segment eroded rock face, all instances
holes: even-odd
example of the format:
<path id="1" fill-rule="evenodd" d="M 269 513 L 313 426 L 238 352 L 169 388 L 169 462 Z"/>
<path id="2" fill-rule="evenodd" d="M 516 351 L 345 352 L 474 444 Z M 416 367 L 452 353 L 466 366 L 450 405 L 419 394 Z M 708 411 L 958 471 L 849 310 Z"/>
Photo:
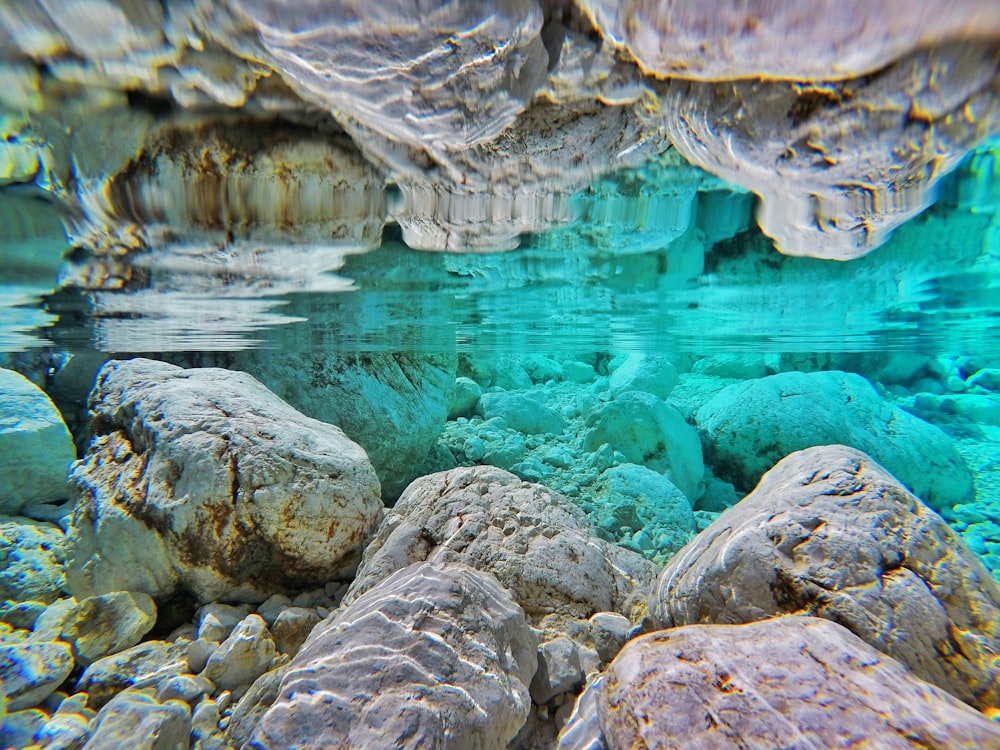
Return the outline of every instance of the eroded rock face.
<path id="1" fill-rule="evenodd" d="M 401 567 L 423 561 L 463 563 L 494 575 L 511 593 L 530 618 L 540 618 L 553 613 L 585 619 L 596 611 L 616 611 L 628 614 L 629 599 L 654 575 L 655 566 L 639 555 L 594 537 L 586 514 L 559 494 L 493 466 L 462 467 L 423 477 L 411 484 L 386 516 L 367 548 L 357 576 L 344 600 L 353 600 Z"/>
<path id="2" fill-rule="evenodd" d="M 584 693 L 558 747 L 563 750 L 599 746 L 614 750 L 629 748 L 708 747 L 769 747 L 828 748 L 860 743 L 885 748 L 991 747 L 1000 742 L 1000 725 L 946 693 L 914 676 L 905 666 L 870 647 L 847 630 L 827 620 L 806 617 L 784 617 L 751 624 L 685 626 L 651 634 L 629 642 L 601 678 Z"/>
<path id="3" fill-rule="evenodd" d="M 950 527 L 867 455 L 843 446 L 821 446 L 794 453 L 775 465 L 752 493 L 722 515 L 673 559 L 660 575 L 651 595 L 649 612 L 656 625 L 670 627 L 697 623 L 744 623 L 786 613 L 815 615 L 844 625 L 870 645 L 906 664 L 915 674 L 977 707 L 1000 706 L 1000 691 L 995 666 L 1000 650 L 1000 587 Z"/>
<path id="4" fill-rule="evenodd" d="M 521 609 L 491 575 L 461 565 L 421 563 L 399 570 L 318 626 L 292 662 L 282 681 L 277 701 L 261 719 L 248 747 L 257 749 L 347 747 L 382 748 L 413 747 L 468 748 L 504 748 L 522 726 L 531 708 L 528 687 L 536 667 L 536 641 Z"/>
<path id="5" fill-rule="evenodd" d="M 334 579 L 354 564 L 362 541 L 381 516 L 377 477 L 364 452 L 338 428 L 301 415 L 245 373 L 209 368 L 189 370 L 149 360 L 110 361 L 99 374 L 91 402 L 97 432 L 86 457 L 75 466 L 72 477 L 80 493 L 68 537 L 67 588 L 81 597 L 116 590 L 142 591 L 158 597 L 182 586 L 203 601 L 232 600 L 262 601 L 277 588 Z"/>
<path id="6" fill-rule="evenodd" d="M 737 383 L 724 388 L 698 409 L 695 418 L 708 461 L 718 475 L 745 489 L 754 486 L 765 471 L 793 451 L 834 442 L 852 446 L 871 455 L 907 485 L 920 498 L 935 508 L 948 507 L 966 498 L 972 490 L 972 475 L 951 439 L 938 428 L 882 400 L 870 383 L 858 374 L 834 371 L 804 373 L 795 371 Z"/>

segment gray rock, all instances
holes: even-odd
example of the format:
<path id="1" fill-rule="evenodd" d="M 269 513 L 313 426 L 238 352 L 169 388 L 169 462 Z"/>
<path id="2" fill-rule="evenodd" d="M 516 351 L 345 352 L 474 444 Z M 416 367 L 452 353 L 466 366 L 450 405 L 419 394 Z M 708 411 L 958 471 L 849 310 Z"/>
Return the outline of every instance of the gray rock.
<path id="1" fill-rule="evenodd" d="M 274 703 L 278 696 L 281 682 L 290 665 L 285 663 L 261 675 L 237 702 L 230 715 L 228 724 L 225 728 L 225 736 L 232 745 L 241 749 L 249 742 L 260 719 Z"/>
<path id="2" fill-rule="evenodd" d="M 72 644 L 74 656 L 77 664 L 84 667 L 103 657 L 120 652 L 139 643 L 142 638 L 155 625 L 157 609 L 153 601 L 147 594 L 120 591 L 95 597 L 86 598 L 78 602 L 62 622 L 61 639 Z"/>
<path id="3" fill-rule="evenodd" d="M 141 750 L 170 750 L 189 747 L 191 728 L 191 712 L 187 704 L 177 700 L 171 700 L 161 703 L 146 693 L 136 690 L 128 690 L 116 696 L 101 709 L 94 721 L 93 732 L 83 750 L 120 750 L 125 747 Z"/>
<path id="4" fill-rule="evenodd" d="M 0 739 L 6 748 L 26 748 L 34 745 L 35 736 L 46 725 L 47 715 L 42 709 L 23 709 L 6 713 L 0 713 Z"/>
<path id="5" fill-rule="evenodd" d="M 36 706 L 55 691 L 69 675 L 74 666 L 72 652 L 68 644 L 58 641 L 41 642 L 0 643 L 0 684 L 5 695 L 7 710 L 15 712 Z"/>
<path id="6" fill-rule="evenodd" d="M 257 613 L 260 614 L 269 628 L 273 625 L 274 621 L 281 611 L 293 605 L 291 599 L 287 596 L 283 594 L 274 594 L 257 607 Z"/>
<path id="7" fill-rule="evenodd" d="M 599 681 L 589 686 L 559 741 L 561 750 L 604 747 L 614 750 L 637 747 L 771 747 L 828 748 L 860 743 L 887 749 L 921 748 L 994 747 L 1000 743 L 1000 725 L 953 697 L 913 675 L 906 667 L 869 646 L 845 629 L 827 620 L 804 617 L 783 617 L 746 625 L 687 626 L 654 633 L 629 642 Z"/>
<path id="8" fill-rule="evenodd" d="M 478 409 L 485 419 L 501 418 L 507 427 L 527 435 L 561 434 L 567 425 L 561 415 L 548 406 L 531 392 L 510 392 L 498 391 L 484 393 L 479 401 Z"/>
<path id="9" fill-rule="evenodd" d="M 280 586 L 335 578 L 350 568 L 364 538 L 382 513 L 377 478 L 363 451 L 336 427 L 302 416 L 246 374 L 216 369 L 187 370 L 150 360 L 110 361 L 100 372 L 91 402 L 99 428 L 87 455 L 73 469 L 73 480 L 81 493 L 69 535 L 67 587 L 81 596 L 126 589 L 164 596 L 179 586 L 188 589 L 202 601 L 235 600 L 261 601 Z"/>
<path id="10" fill-rule="evenodd" d="M 197 614 L 198 628 L 197 637 L 202 639 L 219 643 L 226 639 L 239 622 L 251 612 L 252 608 L 246 605 L 239 606 L 223 604 L 215 602 L 201 607 Z"/>
<path id="11" fill-rule="evenodd" d="M 641 354 L 631 354 L 611 374 L 609 380 L 609 389 L 614 396 L 627 391 L 638 391 L 650 394 L 665 400 L 680 380 L 674 365 L 662 356 Z"/>
<path id="12" fill-rule="evenodd" d="M 630 621 L 619 613 L 605 612 L 597 612 L 589 620 L 592 639 L 601 662 L 607 664 L 611 662 L 625 644 L 632 628 Z"/>
<path id="13" fill-rule="evenodd" d="M 0 514 L 16 514 L 25 504 L 63 499 L 70 495 L 66 479 L 69 466 L 76 457 L 72 439 L 61 415 L 47 395 L 25 377 L 14 371 L 0 368 Z"/>
<path id="14" fill-rule="evenodd" d="M 656 396 L 636 391 L 628 391 L 596 409 L 588 419 L 589 429 L 582 440 L 586 450 L 595 451 L 605 443 L 623 454 L 629 463 L 639 464 L 666 475 L 690 499 L 697 497 L 698 486 L 704 471 L 701 443 L 695 430 L 689 425 L 675 408 Z"/>
<path id="15" fill-rule="evenodd" d="M 477 382 L 468 377 L 460 376 L 455 379 L 455 383 L 449 400 L 447 418 L 453 420 L 459 417 L 468 417 L 473 413 L 483 391 Z"/>
<path id="16" fill-rule="evenodd" d="M 188 672 L 185 644 L 155 641 L 147 641 L 119 653 L 97 660 L 86 668 L 77 681 L 75 690 L 88 693 L 90 706 L 97 708 L 104 706 L 113 696 L 130 687 L 142 688 L 156 686 L 159 682 Z"/>
<path id="17" fill-rule="evenodd" d="M 206 665 L 209 659 L 220 646 L 217 642 L 200 638 L 196 638 L 186 644 L 186 658 L 188 667 L 192 673 L 198 674 L 202 672 Z"/>
<path id="18" fill-rule="evenodd" d="M 538 650 L 538 666 L 530 685 L 531 698 L 537 704 L 547 703 L 557 696 L 575 691 L 583 683 L 584 675 L 577 646 L 571 638 L 561 637 L 540 644 Z"/>
<path id="19" fill-rule="evenodd" d="M 47 750 L 77 750 L 85 744 L 90 735 L 90 724 L 97 712 L 87 707 L 87 695 L 82 692 L 68 697 L 60 703 L 58 708 L 38 731 L 33 739 L 36 743 Z"/>
<path id="20" fill-rule="evenodd" d="M 284 654 L 295 655 L 311 631 L 322 619 L 315 609 L 299 607 L 289 607 L 281 612 L 276 618 L 271 629 L 272 634 L 277 650 Z"/>
<path id="21" fill-rule="evenodd" d="M 220 726 L 220 714 L 218 704 L 208 697 L 199 703 L 194 709 L 192 717 L 192 727 L 191 734 L 192 746 L 198 750 L 232 750 L 233 745 L 227 741 L 224 730 Z"/>
<path id="22" fill-rule="evenodd" d="M 744 489 L 754 486 L 764 472 L 787 454 L 813 446 L 840 443 L 868 453 L 904 482 L 913 492 L 933 507 L 942 508 L 961 501 L 972 491 L 972 476 L 951 439 L 936 427 L 883 401 L 871 385 L 859 375 L 835 371 L 809 373 L 789 372 L 729 385 L 697 410 L 696 420 L 705 448 L 706 459 L 716 474 Z"/>
<path id="23" fill-rule="evenodd" d="M 168 700 L 179 700 L 193 706 L 203 699 L 215 692 L 215 687 L 208 679 L 200 675 L 181 674 L 171 677 L 167 677 L 161 680 L 156 684 L 155 693 L 156 700 L 162 703 Z"/>
<path id="24" fill-rule="evenodd" d="M 594 537 L 588 517 L 570 501 L 540 485 L 523 482 L 514 475 L 492 466 L 477 466 L 431 475 L 416 480 L 387 514 L 367 548 L 357 576 L 343 602 L 349 603 L 402 567 L 423 561 L 463 563 L 495 575 L 532 618 L 557 612 L 575 618 L 586 618 L 596 611 L 627 611 L 632 595 L 654 576 L 655 566 L 640 556 Z"/>
<path id="25" fill-rule="evenodd" d="M 51 603 L 61 596 L 65 585 L 63 568 L 65 563 L 65 535 L 58 526 L 21 517 L 10 517 L 0 516 L 0 600 L 13 602 L 36 601 Z"/>
<path id="26" fill-rule="evenodd" d="M 222 644 L 208 659 L 201 676 L 211 681 L 220 690 L 229 690 L 240 694 L 260 676 L 273 666 L 277 654 L 274 642 L 262 618 L 256 614 L 251 614 L 242 620 Z"/>
<path id="27" fill-rule="evenodd" d="M 73 596 L 54 601 L 38 614 L 32 626 L 32 639 L 37 641 L 56 640 L 60 639 L 64 623 L 71 615 L 77 605 L 77 601 Z"/>
<path id="28" fill-rule="evenodd" d="M 398 571 L 319 626 L 293 661 L 282 682 L 279 698 L 258 724 L 249 748 L 288 748 L 305 742 L 328 747 L 396 748 L 401 746 L 505 748 L 525 721 L 531 708 L 527 686 L 536 669 L 536 643 L 521 609 L 491 575 L 459 565 L 436 566 L 425 562 Z"/>
<path id="29" fill-rule="evenodd" d="M 1000 636 L 1000 586 L 945 522 L 867 455 L 845 446 L 822 446 L 789 455 L 764 476 L 759 486 L 738 504 L 722 514 L 662 571 L 651 596 L 649 614 L 663 628 L 696 623 L 750 622 L 783 613 L 822 616 L 847 627 L 867 643 L 907 665 L 917 675 L 977 707 L 1000 707 L 1000 690 L 994 665 Z"/>

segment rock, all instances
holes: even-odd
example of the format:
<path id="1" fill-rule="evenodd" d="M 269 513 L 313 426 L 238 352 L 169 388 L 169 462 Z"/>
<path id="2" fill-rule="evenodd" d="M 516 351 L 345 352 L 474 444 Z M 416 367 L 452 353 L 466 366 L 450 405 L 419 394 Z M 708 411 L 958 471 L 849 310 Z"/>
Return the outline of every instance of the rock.
<path id="1" fill-rule="evenodd" d="M 593 365 L 575 360 L 571 360 L 562 363 L 563 373 L 563 379 L 569 382 L 582 384 L 591 382 L 595 379 L 596 375 Z"/>
<path id="2" fill-rule="evenodd" d="M 455 379 L 455 383 L 449 400 L 447 418 L 453 420 L 459 417 L 468 417 L 473 413 L 483 391 L 477 382 L 467 377 L 461 376 Z"/>
<path id="3" fill-rule="evenodd" d="M 78 595 L 92 595 L 114 590 L 142 591 L 160 597 L 182 586 L 202 601 L 233 600 L 262 601 L 277 588 L 333 579 L 350 569 L 366 534 L 372 530 L 382 511 L 377 478 L 363 451 L 335 427 L 301 415 L 246 374 L 210 368 L 189 370 L 149 360 L 110 361 L 100 372 L 91 400 L 99 433 L 71 475 L 81 494 L 69 533 L 67 587 Z"/>
<path id="4" fill-rule="evenodd" d="M 637 391 L 650 394 L 665 400 L 679 381 L 677 370 L 667 359 L 658 355 L 630 354 L 624 362 L 610 374 L 609 387 L 612 394 L 616 396 L 626 391 Z"/>
<path id="5" fill-rule="evenodd" d="M 1000 587 L 950 527 L 870 457 L 845 446 L 821 446 L 794 453 L 767 472 L 756 489 L 707 528 L 662 571 L 650 597 L 649 615 L 662 628 L 697 623 L 749 622 L 779 614 L 807 614 L 830 619 L 852 630 L 859 638 L 908 666 L 915 674 L 977 707 L 1000 707 L 1000 688 L 994 667 L 1000 635 Z"/>
<path id="6" fill-rule="evenodd" d="M 972 490 L 972 476 L 950 438 L 939 429 L 883 401 L 869 383 L 859 375 L 835 371 L 805 373 L 789 372 L 727 386 L 699 409 L 695 419 L 705 447 L 705 455 L 715 474 L 745 489 L 754 486 L 764 472 L 787 454 L 816 445 L 841 443 L 868 453 L 906 484 L 918 496 L 933 507 L 942 508 L 964 500 Z"/>
<path id="7" fill-rule="evenodd" d="M 205 698 L 193 710 L 191 736 L 192 746 L 198 750 L 231 750 L 232 746 L 226 739 L 225 733 L 220 726 L 220 714 L 218 704 L 210 698 Z"/>
<path id="8" fill-rule="evenodd" d="M 171 677 L 167 677 L 158 682 L 155 689 L 155 699 L 161 703 L 171 700 L 179 700 L 188 704 L 193 707 L 204 698 L 209 696 L 215 692 L 215 686 L 202 675 L 181 674 Z"/>
<path id="9" fill-rule="evenodd" d="M 704 471 L 701 443 L 696 432 L 684 419 L 677 410 L 656 396 L 636 391 L 628 391 L 596 409 L 588 419 L 589 429 L 583 439 L 584 449 L 594 451 L 606 443 L 623 454 L 628 462 L 645 466 L 666 476 L 690 499 L 697 497 L 698 486 Z"/>
<path id="10" fill-rule="evenodd" d="M 198 627 L 197 634 L 198 638 L 219 643 L 226 639 L 239 622 L 251 612 L 251 608 L 246 605 L 238 606 L 222 604 L 216 602 L 204 606 L 200 608 L 197 615 Z"/>
<path id="11" fill-rule="evenodd" d="M 48 716 L 42 709 L 24 709 L 4 714 L 0 713 L 0 739 L 4 744 L 4 748 L 27 748 L 33 746 L 36 735 L 45 726 Z"/>
<path id="12" fill-rule="evenodd" d="M 295 655 L 311 631 L 322 619 L 315 609 L 299 607 L 289 607 L 281 612 L 274 621 L 271 630 L 277 650 L 284 654 Z"/>
<path id="13" fill-rule="evenodd" d="M 147 693 L 136 690 L 128 690 L 116 696 L 100 710 L 94 722 L 93 732 L 83 750 L 119 750 L 125 746 L 135 750 L 154 750 L 180 748 L 187 748 L 190 742 L 191 722 L 191 712 L 187 704 L 177 700 L 171 700 L 161 703 Z"/>
<path id="14" fill-rule="evenodd" d="M 983 425 L 1000 426 L 1000 394 L 974 394 L 970 393 L 939 395 L 920 393 L 914 398 L 912 406 L 908 410 L 921 419 L 936 423 L 948 428 L 953 428 L 958 425 Z"/>
<path id="15" fill-rule="evenodd" d="M 534 384 L 542 384 L 551 381 L 563 380 L 564 372 L 562 365 L 553 359 L 543 355 L 533 354 L 521 358 L 519 363 Z"/>
<path id="16" fill-rule="evenodd" d="M 7 711 L 15 712 L 36 706 L 57 689 L 72 671 L 74 664 L 70 645 L 59 641 L 0 643 L 0 684 L 6 699 Z"/>
<path id="17" fill-rule="evenodd" d="M 25 518 L 0 516 L 0 602 L 7 601 L 13 602 L 36 601 L 51 603 L 60 597 L 65 586 L 63 569 L 65 562 L 64 533 L 58 526 Z"/>
<path id="18" fill-rule="evenodd" d="M 66 479 L 69 466 L 76 458 L 72 439 L 60 413 L 46 394 L 22 375 L 11 370 L 0 368 L 0 514 L 16 514 L 25 504 L 65 499 L 69 493 Z"/>
<path id="19" fill-rule="evenodd" d="M 259 722 L 248 748 L 287 748 L 305 743 L 328 747 L 394 748 L 403 746 L 505 748 L 526 720 L 531 707 L 527 687 L 536 668 L 536 642 L 520 608 L 492 576 L 465 566 L 422 563 L 399 570 L 320 625 L 293 661 L 282 682 L 278 700 Z"/>
<path id="20" fill-rule="evenodd" d="M 685 545 L 695 532 L 695 521 L 690 501 L 669 479 L 651 469 L 634 464 L 620 464 L 605 470 L 591 488 L 592 502 L 596 509 L 590 514 L 595 524 L 615 537 L 628 533 L 644 532 L 654 541 L 654 546 L 659 553 L 668 557 Z"/>
<path id="21" fill-rule="evenodd" d="M 631 624 L 629 620 L 620 614 L 609 612 L 597 612 L 589 620 L 592 639 L 599 657 L 603 664 L 609 664 L 625 644 L 631 630 Z"/>
<path id="22" fill-rule="evenodd" d="M 141 688 L 155 686 L 162 680 L 171 678 L 188 672 L 185 644 L 153 640 L 147 641 L 119 653 L 99 659 L 86 668 L 77 681 L 75 690 L 88 693 L 90 707 L 100 708 L 121 691 L 131 687 Z"/>
<path id="23" fill-rule="evenodd" d="M 12 602 L 8 600 L 6 604 L 0 605 L 0 622 L 8 624 L 16 628 L 28 630 L 32 629 L 39 616 L 48 607 L 44 601 L 34 601 Z"/>
<path id="24" fill-rule="evenodd" d="M 239 623 L 230 635 L 209 658 L 201 676 L 211 681 L 220 690 L 229 690 L 240 694 L 261 675 L 273 666 L 277 655 L 273 639 L 262 618 L 256 614 L 251 614 Z"/>
<path id="25" fill-rule="evenodd" d="M 61 636 L 64 623 L 71 615 L 77 604 L 77 600 L 72 597 L 57 600 L 48 605 L 37 617 L 32 626 L 33 640 L 43 641 L 48 640 L 58 640 Z"/>
<path id="26" fill-rule="evenodd" d="M 62 622 L 61 639 L 72 644 L 74 657 L 78 665 L 85 667 L 103 657 L 120 652 L 139 643 L 142 638 L 154 626 L 156 619 L 156 606 L 149 596 L 143 593 L 116 592 L 81 600 Z"/>
<path id="27" fill-rule="evenodd" d="M 233 746 L 241 749 L 249 742 L 260 719 L 274 703 L 278 696 L 281 682 L 290 665 L 285 663 L 261 675 L 250 687 L 232 710 L 229 723 L 225 729 L 225 735 Z"/>
<path id="28" fill-rule="evenodd" d="M 775 747 L 828 748 L 862 744 L 883 748 L 916 748 L 993 747 L 1000 743 L 1000 726 L 952 696 L 914 676 L 906 667 L 864 643 L 849 631 L 827 620 L 805 617 L 785 617 L 744 625 L 692 625 L 654 633 L 629 642 L 601 678 L 586 690 L 558 744 L 564 750 L 598 746 L 610 748 L 729 747 Z M 586 744 L 596 739 L 603 744 Z"/>
<path id="29" fill-rule="evenodd" d="M 58 708 L 38 731 L 33 739 L 39 745 L 49 750 L 76 750 L 84 746 L 90 735 L 90 724 L 97 712 L 87 707 L 87 694 L 78 693 L 68 697 L 60 703 Z"/>
<path id="30" fill-rule="evenodd" d="M 1000 392 L 1000 368 L 981 368 L 968 378 L 967 385 L 971 388 L 979 387 L 991 392 Z"/>
<path id="31" fill-rule="evenodd" d="M 273 625 L 274 621 L 283 609 L 290 607 L 292 603 L 290 598 L 282 594 L 274 594 L 262 603 L 257 609 L 257 613 L 262 617 L 269 628 Z"/>
<path id="32" fill-rule="evenodd" d="M 538 666 L 530 685 L 530 692 L 533 702 L 540 705 L 547 703 L 557 696 L 575 691 L 583 681 L 584 677 L 577 645 L 569 637 L 560 637 L 540 644 L 538 648 Z"/>
<path id="33" fill-rule="evenodd" d="M 630 598 L 654 576 L 655 567 L 640 556 L 594 537 L 587 516 L 570 501 L 540 485 L 523 482 L 514 475 L 492 466 L 464 467 L 421 478 L 410 485 L 380 525 L 365 552 L 357 577 L 343 601 L 348 604 L 402 567 L 423 561 L 463 563 L 492 574 L 506 587 L 531 618 L 555 612 L 584 620 L 596 611 L 628 611 Z"/>
<path id="34" fill-rule="evenodd" d="M 207 664 L 209 659 L 219 647 L 219 643 L 200 638 L 196 638 L 186 644 L 186 651 L 187 665 L 191 672 L 196 674 L 201 673 Z"/>
<path id="35" fill-rule="evenodd" d="M 479 401 L 478 409 L 485 419 L 501 418 L 507 427 L 527 435 L 561 434 L 567 425 L 561 415 L 534 397 L 533 392 L 489 392 L 483 394 Z"/>

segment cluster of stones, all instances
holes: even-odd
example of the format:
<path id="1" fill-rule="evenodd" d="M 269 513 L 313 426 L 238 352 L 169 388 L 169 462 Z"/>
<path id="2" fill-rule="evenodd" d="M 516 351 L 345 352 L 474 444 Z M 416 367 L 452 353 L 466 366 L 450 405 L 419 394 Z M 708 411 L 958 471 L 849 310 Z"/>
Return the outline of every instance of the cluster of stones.
<path id="1" fill-rule="evenodd" d="M 29 1 L 0 14 L 0 65 L 10 83 L 0 101 L 13 116 L 3 126 L 3 181 L 32 182 L 65 199 L 100 230 L 82 244 L 128 246 L 107 236 L 107 219 L 116 227 L 131 213 L 242 233 L 248 225 L 309 225 L 306 231 L 365 245 L 388 218 L 398 222 L 411 248 L 514 247 L 520 234 L 566 223 L 576 214 L 571 195 L 605 171 L 633 166 L 674 147 L 686 160 L 761 196 L 759 223 L 783 252 L 841 258 L 860 256 L 881 244 L 894 227 L 930 205 L 937 180 L 996 127 L 995 62 L 1000 14 L 990 0 L 881 7 L 825 2 L 803 11 L 756 0 L 734 9 L 721 3 L 518 0 L 497 8 L 495 2 L 383 2 L 377 14 L 346 4 L 289 6 L 276 0 L 172 3 L 110 0 Z M 194 111 L 210 123 L 208 138 L 186 113 L 165 135 L 149 112 L 127 113 L 125 91 Z M 285 123 L 277 137 L 219 135 L 280 117 Z M 389 206 L 382 189 L 383 173 L 398 187 L 400 200 Z M 68 124 L 58 107 L 69 98 L 84 117 Z M 101 138 L 111 121 L 122 138 Z M 315 199 L 317 185 L 338 200 Z"/>
<path id="2" fill-rule="evenodd" d="M 916 484 L 940 507 L 966 498 L 972 485 L 945 434 L 881 399 L 866 380 L 840 371 L 761 373 L 747 360 L 702 358 L 683 373 L 661 358 L 631 356 L 615 361 L 535 358 L 488 363 L 461 362 L 449 406 L 499 430 L 546 439 L 530 451 L 563 451 L 563 460 L 543 464 L 566 471 L 582 451 L 610 456 L 607 467 L 593 466 L 589 501 L 534 482 L 496 465 L 466 465 L 419 476 L 385 509 L 377 471 L 363 449 L 338 427 L 298 413 L 250 375 L 220 368 L 184 368 L 148 360 L 110 361 L 99 370 L 91 397 L 90 445 L 76 462 L 70 436 L 51 400 L 21 375 L 2 371 L 9 456 L 34 439 L 45 444 L 35 483 L 16 476 L 19 464 L 6 461 L 0 654 L 2 733 L 9 746 L 237 748 L 336 747 L 555 747 L 794 744 L 823 747 L 858 738 L 886 747 L 990 747 L 1000 742 L 996 661 L 1000 652 L 1000 586 L 944 520 L 906 487 Z M 696 537 L 692 509 L 720 479 L 706 478 L 702 458 L 743 439 L 754 461 L 764 448 L 751 427 L 717 423 L 722 398 L 758 405 L 756 415 L 794 411 L 800 431 L 768 431 L 783 454 L 772 467 L 720 458 L 713 466 L 757 487 L 722 513 L 707 513 Z M 681 527 L 690 539 L 662 566 L 615 541 L 598 508 L 620 519 L 632 513 L 651 526 L 686 509 Z M 991 369 L 936 359 L 911 369 L 909 377 L 941 380 L 956 367 L 968 391 L 987 390 Z M 892 441 L 906 430 L 922 435 L 924 471 L 903 477 L 912 458 Z M 858 443 L 867 433 L 851 417 L 883 432 L 868 450 L 811 442 L 811 433 Z M 575 385 L 588 417 L 567 412 L 553 394 Z M 820 394 L 840 400 L 842 434 L 817 415 L 830 413 Z M 485 372 L 494 380 L 527 377 L 526 389 L 478 385 Z M 418 383 L 392 379 L 396 360 L 380 378 L 384 387 L 419 390 Z M 735 383 L 721 376 L 738 373 L 761 376 Z M 446 461 L 441 443 L 429 453 Z"/>

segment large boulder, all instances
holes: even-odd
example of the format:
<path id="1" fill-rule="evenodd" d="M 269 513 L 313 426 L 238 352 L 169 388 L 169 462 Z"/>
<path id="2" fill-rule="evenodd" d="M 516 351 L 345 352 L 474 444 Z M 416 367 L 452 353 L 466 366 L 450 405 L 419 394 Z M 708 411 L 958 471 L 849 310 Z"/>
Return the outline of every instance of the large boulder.
<path id="1" fill-rule="evenodd" d="M 0 514 L 16 514 L 25 504 L 64 499 L 68 496 L 67 473 L 70 465 L 76 458 L 72 439 L 60 413 L 46 394 L 24 376 L 11 370 L 0 368 Z"/>
<path id="2" fill-rule="evenodd" d="M 320 352 L 287 352 L 253 351 L 239 354 L 235 362 L 238 368 L 250 372 L 281 398 L 307 415 L 338 426 L 352 439 L 363 447 L 376 470 L 385 500 L 394 501 L 406 486 L 419 475 L 422 464 L 444 427 L 455 382 L 457 362 L 454 356 L 401 353 L 379 353 L 359 355 L 339 355 Z"/>
<path id="3" fill-rule="evenodd" d="M 822 446 L 794 453 L 776 465 L 749 496 L 728 510 L 677 555 L 660 574 L 648 608 L 655 625 L 670 627 L 696 623 L 733 623 L 753 621 L 784 613 L 821 616 L 847 627 L 867 643 L 907 665 L 915 674 L 978 707 L 1000 707 L 1000 686 L 995 668 L 1000 652 L 1000 586 L 948 525 L 866 454 L 843 446 Z"/>
<path id="4" fill-rule="evenodd" d="M 587 515 L 560 494 L 492 466 L 461 467 L 421 478 L 410 485 L 379 526 L 373 540 L 368 544 L 356 578 L 344 599 L 351 601 L 400 568 L 426 560 L 462 563 L 494 575 L 532 618 L 554 613 L 585 619 L 599 611 L 626 612 L 632 596 L 653 579 L 655 567 L 641 556 L 595 537 Z"/>
<path id="5" fill-rule="evenodd" d="M 945 508 L 966 498 L 973 490 L 972 475 L 951 439 L 938 428 L 882 400 L 868 381 L 856 374 L 837 371 L 808 372 L 788 372 L 733 384 L 720 391 L 697 411 L 696 423 L 704 445 L 706 459 L 717 475 L 744 489 L 753 487 L 764 472 L 788 454 L 809 447 L 839 442 L 870 454 L 933 508 Z"/>
<path id="6" fill-rule="evenodd" d="M 378 479 L 363 450 L 334 426 L 303 416 L 247 374 L 211 368 L 189 370 L 149 360 L 110 361 L 100 372 L 91 399 L 96 434 L 85 457 L 74 466 L 72 478 L 80 494 L 68 535 L 67 588 L 79 597 L 119 590 L 140 591 L 163 597 L 181 586 L 202 601 L 233 600 L 261 601 L 278 589 L 330 580 L 345 574 L 356 564 L 362 541 L 373 529 L 381 514 Z"/>
<path id="7" fill-rule="evenodd" d="M 329 747 L 380 748 L 415 747 L 501 749 L 517 734 L 531 710 L 528 686 L 536 668 L 536 641 L 521 609 L 493 576 L 463 566 L 423 563 L 403 568 L 317 626 L 284 675 L 276 702 L 261 719 L 248 747 L 256 750 Z"/>
<path id="8" fill-rule="evenodd" d="M 903 665 L 872 648 L 845 629 L 827 620 L 805 617 L 783 617 L 746 625 L 692 625 L 654 633 L 629 642 L 603 675 L 585 691 L 560 739 L 560 750 L 651 748 L 822 748 L 866 746 L 898 750 L 922 748 L 980 748 L 1000 746 L 1000 724 L 917 677 Z"/>

